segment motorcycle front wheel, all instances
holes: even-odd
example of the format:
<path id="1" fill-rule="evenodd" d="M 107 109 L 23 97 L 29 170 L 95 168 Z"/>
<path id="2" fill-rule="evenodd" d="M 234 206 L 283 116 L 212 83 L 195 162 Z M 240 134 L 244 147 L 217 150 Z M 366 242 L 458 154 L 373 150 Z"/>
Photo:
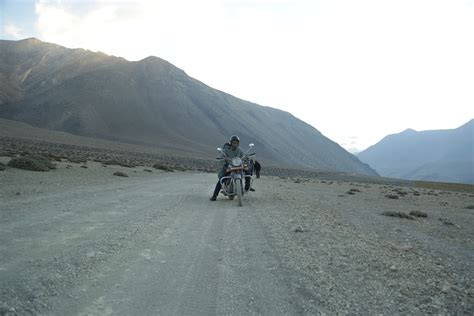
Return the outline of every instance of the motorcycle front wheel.
<path id="1" fill-rule="evenodd" d="M 240 179 L 235 182 L 235 189 L 237 190 L 238 204 L 240 206 L 242 206 L 243 205 L 242 200 L 243 191 L 242 190 L 242 180 Z"/>
<path id="2" fill-rule="evenodd" d="M 229 183 L 227 190 L 227 192 L 231 192 L 228 196 L 229 200 L 233 200 L 235 196 L 235 192 L 234 191 L 235 189 L 233 183 L 235 182 L 231 181 L 233 182 Z"/>

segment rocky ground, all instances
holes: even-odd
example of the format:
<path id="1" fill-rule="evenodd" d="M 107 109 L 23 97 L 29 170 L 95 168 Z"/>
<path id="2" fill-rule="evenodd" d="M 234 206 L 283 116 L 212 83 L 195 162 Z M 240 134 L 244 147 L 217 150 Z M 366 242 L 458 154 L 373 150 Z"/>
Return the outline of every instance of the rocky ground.
<path id="1" fill-rule="evenodd" d="M 282 180 L 274 177 L 270 180 L 262 181 L 262 198 L 258 203 L 274 203 L 273 211 L 259 214 L 284 266 L 290 269 L 300 271 L 303 276 L 302 282 L 313 295 L 320 306 L 325 306 L 330 313 L 357 314 L 473 314 L 474 306 L 473 272 L 474 268 L 474 234 L 472 229 L 474 222 L 474 197 L 473 193 L 430 190 L 412 187 L 311 179 Z"/>
<path id="2" fill-rule="evenodd" d="M 5 166 L 0 172 L 0 315 L 33 314 L 141 314 L 201 312 L 208 314 L 429 314 L 474 315 L 474 194 L 472 186 L 462 186 L 452 190 L 420 187 L 417 183 L 349 175 L 264 167 L 262 178 L 255 181 L 256 192 L 244 197 L 244 208 L 221 197 L 214 203 L 208 200 L 215 181 L 213 161 L 123 150 L 87 147 L 2 137 L 0 160 Z M 27 171 L 6 166 L 14 156 L 40 154 L 54 161 L 56 168 L 46 172 Z"/>

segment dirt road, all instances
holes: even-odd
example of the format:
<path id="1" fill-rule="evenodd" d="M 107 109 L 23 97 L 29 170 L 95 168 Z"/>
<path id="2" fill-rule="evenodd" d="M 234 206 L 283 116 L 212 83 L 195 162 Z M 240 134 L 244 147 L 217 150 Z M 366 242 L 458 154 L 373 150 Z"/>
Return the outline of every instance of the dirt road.
<path id="1" fill-rule="evenodd" d="M 45 173 L 8 169 L 0 173 L 1 196 L 0 245 L 0 315 L 31 314 L 74 315 L 263 314 L 272 315 L 281 314 L 384 313 L 413 313 L 470 314 L 474 313 L 473 270 L 473 211 L 465 208 L 474 200 L 469 194 L 423 195 L 394 201 L 385 198 L 383 186 L 263 177 L 256 185 L 257 192 L 244 196 L 244 207 L 220 197 L 215 203 L 208 200 L 216 179 L 216 175 L 190 172 L 148 172 L 141 168 L 102 167 L 91 162 L 87 169 L 62 163 L 57 170 Z M 428 210 L 428 218 L 410 220 L 379 215 L 382 210 L 405 210 Z M 113 176 L 114 168 L 127 172 L 129 178 Z M 344 194 L 351 188 L 356 188 L 356 194 Z"/>
<path id="2" fill-rule="evenodd" d="M 73 314 L 121 314 L 125 315 L 182 314 L 264 313 L 272 314 L 291 313 L 304 310 L 305 301 L 286 284 L 285 277 L 279 273 L 278 264 L 252 209 L 251 197 L 243 208 L 222 199 L 212 204 L 208 199 L 216 175 L 189 173 L 164 173 L 125 178 L 109 177 L 113 181 L 107 182 L 97 178 L 95 183 L 69 183 L 66 178 L 57 177 L 56 183 L 47 183 L 43 192 L 40 182 L 46 182 L 51 174 L 33 174 L 27 171 L 16 172 L 34 176 L 45 176 L 43 180 L 35 179 L 37 193 L 25 182 L 22 187 L 28 192 L 17 191 L 20 195 L 6 198 L 2 208 L 0 279 L 2 284 L 2 313 L 44 312 L 58 315 Z"/>

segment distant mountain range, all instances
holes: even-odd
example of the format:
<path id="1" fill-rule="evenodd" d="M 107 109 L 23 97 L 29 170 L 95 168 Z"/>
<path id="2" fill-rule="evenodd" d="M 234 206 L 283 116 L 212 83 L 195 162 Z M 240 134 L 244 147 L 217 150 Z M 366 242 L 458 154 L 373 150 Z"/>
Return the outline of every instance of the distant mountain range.
<path id="1" fill-rule="evenodd" d="M 398 134 L 389 135 L 376 144 L 358 154 L 359 159 L 374 168 L 381 176 L 412 180 L 424 180 L 474 184 L 474 118 L 457 129 L 443 130 L 416 131 L 408 129 Z"/>
<path id="2" fill-rule="evenodd" d="M 124 59 L 82 49 L 70 49 L 31 38 L 19 41 L 0 40 L 0 118 L 25 122 L 37 127 L 67 132 L 78 135 L 99 138 L 180 151 L 186 150 L 202 157 L 216 152 L 216 147 L 221 145 L 234 133 L 241 137 L 243 148 L 249 143 L 254 143 L 259 159 L 272 164 L 326 171 L 334 171 L 368 175 L 378 175 L 375 171 L 314 128 L 286 112 L 248 102 L 212 88 L 186 75 L 184 71 L 157 57 L 149 57 L 137 62 L 130 62 Z"/>

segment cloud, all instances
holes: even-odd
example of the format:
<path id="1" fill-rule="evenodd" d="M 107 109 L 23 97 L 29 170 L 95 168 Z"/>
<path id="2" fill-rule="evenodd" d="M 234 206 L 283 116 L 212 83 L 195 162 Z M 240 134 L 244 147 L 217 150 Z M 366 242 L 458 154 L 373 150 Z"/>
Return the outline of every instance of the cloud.
<path id="1" fill-rule="evenodd" d="M 60 1 L 38 1 L 35 7 L 35 11 L 37 16 L 36 28 L 39 34 L 39 37 L 43 40 L 60 44 L 70 47 L 77 47 L 81 44 L 79 40 L 80 38 L 80 18 L 63 7 Z"/>
<path id="2" fill-rule="evenodd" d="M 4 31 L 5 35 L 10 36 L 15 39 L 20 39 L 24 38 L 24 36 L 21 29 L 15 25 L 11 23 L 7 23 L 3 28 L 4 28 Z"/>
<path id="3" fill-rule="evenodd" d="M 222 21 L 218 1 L 207 0 L 198 2 L 181 0 L 173 1 L 115 1 L 97 0 L 85 2 L 88 6 L 84 7 L 82 2 L 39 1 L 36 6 L 36 13 L 38 17 L 37 29 L 42 39 L 64 45 L 68 47 L 82 47 L 116 54 L 132 60 L 137 60 L 162 51 L 171 56 L 188 47 L 187 53 L 209 43 L 210 37 L 217 41 L 220 37 L 213 34 L 222 35 L 218 27 Z"/>

